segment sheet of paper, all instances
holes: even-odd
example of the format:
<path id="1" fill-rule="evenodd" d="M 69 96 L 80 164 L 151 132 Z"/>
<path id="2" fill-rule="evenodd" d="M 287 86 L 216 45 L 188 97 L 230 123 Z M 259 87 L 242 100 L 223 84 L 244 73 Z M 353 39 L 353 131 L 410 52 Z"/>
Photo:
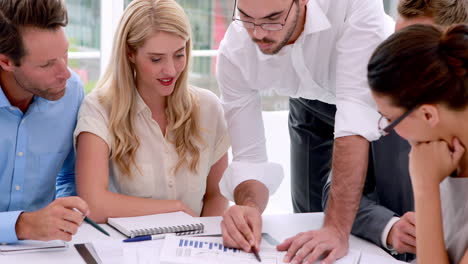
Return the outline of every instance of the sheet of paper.
<path id="1" fill-rule="evenodd" d="M 92 245 L 99 259 L 97 261 L 104 264 L 177 264 L 181 263 L 198 264 L 259 264 L 252 253 L 247 253 L 237 249 L 227 248 L 223 246 L 221 237 L 187 237 L 169 236 L 164 240 L 158 240 L 130 243 L 123 243 L 122 240 L 110 240 L 94 241 Z M 381 256 L 353 250 L 349 250 L 348 255 L 335 262 L 337 264 L 358 264 L 358 259 L 360 264 L 392 264 L 405 263 L 387 258 Z M 263 241 L 260 253 L 262 260 L 262 264 L 283 264 L 282 260 L 286 252 L 277 252 L 275 247 L 270 245 L 265 241 Z"/>
<path id="2" fill-rule="evenodd" d="M 362 253 L 360 264 L 372 264 L 376 263 L 395 264 L 401 264 L 406 263 L 408 262 L 399 261 L 395 259 L 391 260 L 393 259 L 386 258 L 378 255 L 366 253 Z"/>
<path id="3" fill-rule="evenodd" d="M 161 250 L 160 260 L 161 264 L 180 264 L 184 263 L 199 264 L 257 264 L 258 262 L 252 253 L 246 253 L 241 250 L 228 248 L 224 247 L 222 243 L 222 238 L 200 237 L 182 237 L 173 236 L 166 237 L 163 248 Z M 259 254 L 262 260 L 262 264 L 281 264 L 286 252 L 278 252 L 275 247 L 269 245 L 263 242 Z M 351 251 L 348 255 L 335 263 L 340 264 L 355 264 L 361 252 L 355 251 Z"/>
<path id="4" fill-rule="evenodd" d="M 159 264 L 159 252 L 164 240 L 156 240 L 139 242 L 129 243 L 125 243 L 120 240 L 103 240 L 101 241 L 94 241 L 92 245 L 99 259 L 97 261 L 104 264 Z"/>
<path id="5" fill-rule="evenodd" d="M 224 247 L 222 243 L 222 238 L 218 237 L 180 237 L 173 236 L 169 237 L 166 237 L 160 257 L 161 264 L 195 263 L 204 263 L 209 264 L 222 263 L 226 264 L 233 263 L 243 264 L 258 263 L 258 262 L 252 253 L 247 253 L 237 249 L 232 249 Z M 283 253 L 278 252 L 271 247 L 268 248 L 262 247 L 260 254 L 263 264 L 277 264 Z"/>
<path id="6" fill-rule="evenodd" d="M 44 242 L 45 241 L 26 240 L 22 240 L 16 243 L 4 245 L 0 245 L 0 253 L 5 254 L 15 254 L 33 252 L 43 251 L 62 250 L 66 249 L 69 245 L 65 242 L 60 240 L 55 240 Z"/>

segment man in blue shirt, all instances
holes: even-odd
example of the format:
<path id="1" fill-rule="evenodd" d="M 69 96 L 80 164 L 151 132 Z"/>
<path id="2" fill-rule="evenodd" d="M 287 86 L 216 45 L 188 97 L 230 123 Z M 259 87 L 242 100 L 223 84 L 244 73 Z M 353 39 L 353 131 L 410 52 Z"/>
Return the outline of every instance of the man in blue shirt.
<path id="1" fill-rule="evenodd" d="M 21 239 L 50 240 L 59 239 L 69 241 L 83 220 L 83 215 L 89 214 L 87 204 L 79 197 L 64 197 L 75 194 L 74 179 L 74 164 L 75 158 L 72 135 L 75 127 L 77 113 L 84 94 L 82 85 L 77 76 L 71 73 L 67 66 L 68 43 L 63 29 L 67 24 L 68 20 L 66 8 L 62 0 L 1 0 L 0 5 L 0 194 L 0 243 L 13 243 Z"/>

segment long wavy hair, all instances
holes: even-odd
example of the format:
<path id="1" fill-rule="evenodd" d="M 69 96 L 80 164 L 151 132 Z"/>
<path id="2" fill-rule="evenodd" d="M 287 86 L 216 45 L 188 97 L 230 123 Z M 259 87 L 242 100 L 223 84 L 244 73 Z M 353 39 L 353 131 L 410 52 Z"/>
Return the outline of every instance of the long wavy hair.
<path id="1" fill-rule="evenodd" d="M 198 125 L 199 105 L 197 96 L 188 86 L 188 73 L 191 50 L 191 30 L 188 18 L 180 5 L 173 0 L 134 0 L 127 7 L 119 23 L 114 40 L 112 54 L 110 61 L 103 76 L 97 84 L 100 102 L 104 105 L 109 112 L 109 126 L 112 142 L 112 148 L 110 158 L 125 176 L 132 177 L 131 173 L 133 165 L 138 170 L 135 160 L 136 153 L 140 144 L 140 140 L 134 132 L 134 118 L 136 114 L 136 103 L 137 93 L 135 67 L 129 59 L 128 53 L 135 52 L 156 32 L 162 31 L 175 34 L 186 40 L 186 52 L 187 66 L 176 81 L 173 93 L 166 98 L 167 102 L 166 115 L 168 122 L 167 132 L 171 141 L 175 146 L 179 159 L 174 169 L 174 173 L 185 164 L 192 171 L 197 171 L 200 154 L 200 145 L 201 139 Z"/>

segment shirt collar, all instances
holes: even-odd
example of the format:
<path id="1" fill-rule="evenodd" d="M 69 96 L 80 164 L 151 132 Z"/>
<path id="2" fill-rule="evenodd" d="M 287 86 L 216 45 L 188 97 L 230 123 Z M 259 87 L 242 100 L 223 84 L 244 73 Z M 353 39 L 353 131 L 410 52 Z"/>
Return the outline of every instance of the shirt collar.
<path id="1" fill-rule="evenodd" d="M 330 22 L 321 6 L 317 2 L 317 0 L 309 0 L 306 7 L 306 19 L 303 31 L 296 41 L 292 44 L 284 46 L 278 53 L 274 55 L 265 54 L 257 47 L 259 46 L 255 44 L 258 55 L 260 60 L 265 60 L 277 56 L 281 56 L 287 54 L 291 47 L 297 44 L 302 45 L 304 41 L 304 37 L 308 35 L 329 29 L 331 26 Z"/>
<path id="2" fill-rule="evenodd" d="M 65 98 L 65 94 L 63 97 L 56 101 L 50 101 L 41 97 L 35 95 L 33 99 L 33 101 L 30 107 L 34 107 L 33 109 L 38 111 L 39 112 L 45 112 L 53 105 L 58 104 Z M 67 88 L 65 88 L 65 93 L 67 92 Z"/>
<path id="3" fill-rule="evenodd" d="M 135 92 L 136 106 L 137 114 L 139 114 L 143 112 L 150 112 L 150 110 L 149 108 L 144 101 L 138 91 L 137 89 Z"/>
<path id="4" fill-rule="evenodd" d="M 2 87 L 1 86 L 0 84 L 0 108 L 6 107 L 10 107 L 11 105 L 11 104 L 8 99 L 7 99 Z"/>
<path id="5" fill-rule="evenodd" d="M 299 38 L 301 38 L 305 35 L 307 35 L 315 33 L 329 29 L 331 26 L 330 22 L 321 6 L 317 2 L 317 0 L 309 0 L 307 6 L 306 19 L 303 32 Z"/>
<path id="6" fill-rule="evenodd" d="M 60 101 L 66 96 L 64 95 L 63 97 L 56 101 L 50 101 L 41 97 L 34 95 L 28 111 L 33 111 L 43 112 L 47 111 L 50 107 L 52 105 L 60 103 Z M 0 108 L 5 107 L 10 107 L 12 106 L 5 94 L 0 84 Z M 65 93 L 69 92 L 68 91 L 68 82 L 67 80 L 67 85 L 65 89 Z"/>

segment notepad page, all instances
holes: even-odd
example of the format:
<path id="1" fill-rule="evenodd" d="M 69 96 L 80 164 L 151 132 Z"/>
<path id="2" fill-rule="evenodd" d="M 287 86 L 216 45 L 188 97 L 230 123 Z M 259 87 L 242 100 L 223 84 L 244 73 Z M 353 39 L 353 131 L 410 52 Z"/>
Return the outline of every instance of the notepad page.
<path id="1" fill-rule="evenodd" d="M 190 225 L 201 224 L 201 222 L 197 220 L 193 217 L 183 212 L 179 211 L 179 212 L 141 216 L 136 217 L 108 218 L 108 224 L 114 227 L 121 232 L 130 238 L 133 231 L 156 228 L 169 228 L 182 225 Z"/>

